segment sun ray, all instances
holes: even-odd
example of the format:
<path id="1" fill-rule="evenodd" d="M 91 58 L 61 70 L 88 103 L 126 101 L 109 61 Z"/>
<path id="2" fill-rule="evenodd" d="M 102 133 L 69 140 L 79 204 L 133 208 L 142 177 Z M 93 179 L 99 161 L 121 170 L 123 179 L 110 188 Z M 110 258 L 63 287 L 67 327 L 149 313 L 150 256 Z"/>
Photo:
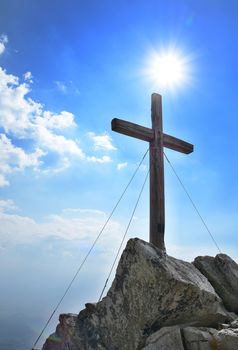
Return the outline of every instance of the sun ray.
<path id="1" fill-rule="evenodd" d="M 173 49 L 167 49 L 169 50 L 154 51 L 149 55 L 146 66 L 143 73 L 147 80 L 153 83 L 154 87 L 159 88 L 162 90 L 168 90 L 173 91 L 179 87 L 179 86 L 186 85 L 190 82 L 191 78 L 190 69 L 190 65 L 191 57 L 184 55 L 177 50 Z"/>

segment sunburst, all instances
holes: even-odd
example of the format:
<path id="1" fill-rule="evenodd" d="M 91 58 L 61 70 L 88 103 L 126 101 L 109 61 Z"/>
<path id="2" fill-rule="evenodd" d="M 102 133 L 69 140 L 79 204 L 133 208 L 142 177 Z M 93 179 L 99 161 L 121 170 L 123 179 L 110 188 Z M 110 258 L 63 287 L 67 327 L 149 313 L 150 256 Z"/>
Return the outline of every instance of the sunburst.
<path id="1" fill-rule="evenodd" d="M 160 52 L 153 52 L 149 57 L 146 67 L 144 71 L 144 75 L 157 87 L 164 90 L 165 89 L 174 90 L 179 86 L 188 83 L 190 76 L 189 57 L 183 55 L 177 51 L 171 49 L 166 51 L 164 50 Z"/>

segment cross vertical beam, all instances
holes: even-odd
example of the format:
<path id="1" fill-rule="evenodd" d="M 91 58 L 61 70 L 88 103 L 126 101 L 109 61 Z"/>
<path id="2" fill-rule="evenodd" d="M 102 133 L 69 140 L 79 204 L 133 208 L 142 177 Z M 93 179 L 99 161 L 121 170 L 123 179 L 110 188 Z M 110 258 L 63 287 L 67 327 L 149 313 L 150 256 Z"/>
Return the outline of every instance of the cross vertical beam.
<path id="1" fill-rule="evenodd" d="M 152 128 L 154 135 L 153 139 L 150 143 L 150 212 L 150 242 L 161 249 L 161 250 L 165 251 L 164 237 L 165 225 L 165 208 L 164 185 L 164 167 L 163 144 L 163 136 L 162 113 L 162 99 L 161 95 L 153 93 L 151 97 L 151 110 Z"/>
<path id="2" fill-rule="evenodd" d="M 163 146 L 179 152 L 186 154 L 193 152 L 193 145 L 177 138 L 163 133 L 162 118 L 162 99 L 161 95 L 155 93 L 152 94 L 151 107 L 152 128 L 148 128 L 137 124 L 115 118 L 112 121 L 112 130 L 141 140 L 149 142 L 150 146 L 150 242 L 165 252 L 164 236 L 165 226 L 165 207 L 164 184 L 164 157 Z"/>

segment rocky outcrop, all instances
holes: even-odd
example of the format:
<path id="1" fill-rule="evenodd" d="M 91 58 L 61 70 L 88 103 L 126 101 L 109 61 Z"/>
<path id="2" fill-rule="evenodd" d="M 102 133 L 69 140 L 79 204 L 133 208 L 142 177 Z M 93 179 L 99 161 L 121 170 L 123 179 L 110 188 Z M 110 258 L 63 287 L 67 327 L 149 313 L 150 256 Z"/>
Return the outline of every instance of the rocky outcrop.
<path id="1" fill-rule="evenodd" d="M 77 319 L 78 315 L 74 314 L 62 314 L 59 318 L 60 323 L 58 325 L 56 329 L 56 332 L 50 335 L 50 336 L 47 340 L 42 349 L 43 350 L 76 350 L 80 349 L 74 343 L 71 339 L 75 336 L 74 335 L 76 329 Z"/>
<path id="2" fill-rule="evenodd" d="M 147 338 L 145 347 L 141 350 L 238 350 L 238 328 L 234 329 L 231 325 L 230 328 L 219 330 L 212 328 L 198 327 L 190 327 L 180 328 L 179 326 L 167 327 L 163 328 Z"/>
<path id="3" fill-rule="evenodd" d="M 218 329 L 220 323 L 230 322 L 237 317 L 226 310 L 220 298 L 206 277 L 192 264 L 165 255 L 154 246 L 138 239 L 133 239 L 128 241 L 127 245 L 121 257 L 113 283 L 106 296 L 102 301 L 96 304 L 86 304 L 86 308 L 77 315 L 60 315 L 60 322 L 54 334 L 49 337 L 42 350 L 137 350 L 144 349 L 149 350 L 160 349 L 175 350 L 192 349 L 199 349 L 186 344 L 190 340 L 189 335 L 192 329 L 202 332 L 208 332 L 196 327 L 202 327 Z"/>
<path id="4" fill-rule="evenodd" d="M 207 278 L 214 288 L 219 296 L 222 298 L 224 304 L 229 311 L 238 312 L 238 265 L 228 256 L 224 254 L 220 254 L 215 257 L 203 256 L 205 257 L 200 256 L 195 259 L 194 262 L 195 267 L 200 270 L 203 275 L 207 277 Z"/>

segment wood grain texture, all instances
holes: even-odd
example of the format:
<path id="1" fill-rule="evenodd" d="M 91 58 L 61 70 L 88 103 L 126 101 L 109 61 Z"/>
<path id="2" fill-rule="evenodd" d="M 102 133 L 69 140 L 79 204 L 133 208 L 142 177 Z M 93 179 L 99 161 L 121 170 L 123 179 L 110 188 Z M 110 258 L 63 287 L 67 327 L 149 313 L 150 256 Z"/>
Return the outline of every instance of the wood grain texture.
<path id="1" fill-rule="evenodd" d="M 151 112 L 152 128 L 148 128 L 140 125 L 123 120 L 115 118 L 111 121 L 112 130 L 150 143 L 150 242 L 165 252 L 164 234 L 165 228 L 165 205 L 164 182 L 164 159 L 163 146 L 179 152 L 187 154 L 193 152 L 193 145 L 177 138 L 163 133 L 162 112 L 162 99 L 161 95 L 154 93 L 151 97 Z"/>
<path id="2" fill-rule="evenodd" d="M 114 118 L 111 123 L 112 130 L 126 135 L 129 136 L 137 138 L 149 142 L 153 140 L 154 134 L 153 130 L 140 125 L 123 120 L 115 118 Z"/>
<path id="3" fill-rule="evenodd" d="M 163 134 L 163 146 L 182 153 L 188 154 L 192 152 L 194 147 L 193 145 L 189 143 L 172 136 L 165 134 Z"/>
<path id="4" fill-rule="evenodd" d="M 150 142 L 150 242 L 165 252 L 164 236 L 165 224 L 165 209 L 164 186 L 164 167 L 163 144 L 163 137 L 162 114 L 162 100 L 161 96 L 157 94 L 153 94 L 151 102 L 151 111 L 152 127 L 154 131 L 154 138 L 152 142 Z"/>

